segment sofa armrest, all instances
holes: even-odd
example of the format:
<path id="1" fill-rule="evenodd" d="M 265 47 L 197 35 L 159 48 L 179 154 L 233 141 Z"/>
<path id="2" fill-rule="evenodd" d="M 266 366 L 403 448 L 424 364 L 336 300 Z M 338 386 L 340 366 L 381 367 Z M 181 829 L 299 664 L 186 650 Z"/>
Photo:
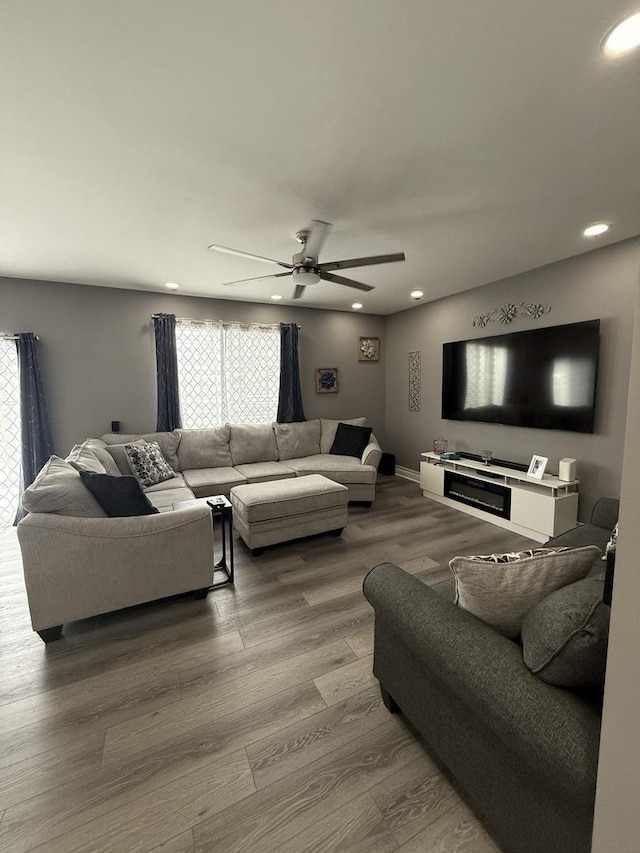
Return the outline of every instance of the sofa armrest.
<path id="1" fill-rule="evenodd" d="M 610 532 L 618 521 L 619 511 L 619 500 L 614 498 L 600 497 L 593 506 L 590 523 L 599 527 L 604 528 Z"/>
<path id="2" fill-rule="evenodd" d="M 373 465 L 377 470 L 381 457 L 382 453 L 380 445 L 374 435 L 372 433 L 368 444 L 363 451 L 360 462 L 364 465 Z"/>
<path id="3" fill-rule="evenodd" d="M 465 611 L 459 608 L 395 565 L 386 562 L 371 570 L 364 580 L 364 594 L 375 609 L 377 645 L 379 630 L 396 637 L 420 662 L 420 670 L 390 677 L 410 684 L 426 677 L 422 671 L 434 673 L 438 682 L 445 682 L 452 693 L 477 716 L 479 723 L 489 728 L 494 738 L 519 755 L 531 767 L 545 766 L 555 779 L 571 778 L 577 787 L 588 790 L 593 788 L 597 765 L 600 716 L 598 709 L 573 692 L 550 686 L 535 677 L 525 666 L 520 647 Z M 394 685 L 384 684 L 393 695 Z M 396 699 L 402 708 L 402 697 L 395 695 Z"/>
<path id="4" fill-rule="evenodd" d="M 208 507 L 202 506 L 146 516 L 125 518 L 82 518 L 43 513 L 29 513 L 19 524 L 17 530 L 23 561 L 23 568 L 33 628 L 37 630 L 208 586 L 212 583 L 212 547 L 211 514 Z"/>

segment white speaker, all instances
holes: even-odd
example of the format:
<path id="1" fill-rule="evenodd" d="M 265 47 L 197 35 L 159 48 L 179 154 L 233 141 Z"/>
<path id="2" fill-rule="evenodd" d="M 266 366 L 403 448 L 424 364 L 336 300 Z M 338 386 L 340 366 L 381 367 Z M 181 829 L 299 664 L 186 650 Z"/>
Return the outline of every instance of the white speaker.
<path id="1" fill-rule="evenodd" d="M 576 459 L 570 458 L 564 458 L 559 461 L 559 469 L 558 476 L 561 481 L 572 481 L 576 479 L 576 468 L 577 466 Z"/>

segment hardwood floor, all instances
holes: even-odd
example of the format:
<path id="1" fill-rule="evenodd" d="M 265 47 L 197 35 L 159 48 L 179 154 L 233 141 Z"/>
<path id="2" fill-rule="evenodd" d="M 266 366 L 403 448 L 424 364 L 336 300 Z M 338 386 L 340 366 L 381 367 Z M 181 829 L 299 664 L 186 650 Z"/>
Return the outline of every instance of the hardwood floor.
<path id="1" fill-rule="evenodd" d="M 15 529 L 0 535 L 0 852 L 5 853 L 250 853 L 495 853 L 499 850 L 424 749 L 418 736 L 401 715 L 390 715 L 383 706 L 372 671 L 373 612 L 361 593 L 362 578 L 371 566 L 389 559 L 430 584 L 449 575 L 447 560 L 455 554 L 510 550 L 531 544 L 529 540 L 423 498 L 417 484 L 395 477 L 381 477 L 373 508 L 350 507 L 349 522 L 340 540 L 329 535 L 270 548 L 257 559 L 236 539 L 236 584 L 213 592 L 203 602 L 184 597 L 65 625 L 63 640 L 47 646 L 31 631 Z"/>

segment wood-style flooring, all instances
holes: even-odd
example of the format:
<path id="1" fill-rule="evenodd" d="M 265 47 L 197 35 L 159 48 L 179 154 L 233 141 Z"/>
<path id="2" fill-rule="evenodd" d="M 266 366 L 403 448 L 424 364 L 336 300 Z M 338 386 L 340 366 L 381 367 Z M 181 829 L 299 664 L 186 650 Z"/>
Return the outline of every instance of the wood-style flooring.
<path id="1" fill-rule="evenodd" d="M 31 631 L 15 529 L 0 535 L 0 853 L 326 853 L 496 853 L 498 848 L 425 750 L 418 736 L 402 716 L 387 713 L 372 674 L 373 614 L 360 589 L 366 570 L 383 561 L 393 561 L 430 584 L 449 575 L 447 560 L 454 555 L 509 550 L 531 545 L 529 540 L 423 498 L 417 484 L 395 477 L 380 477 L 374 507 L 350 507 L 348 524 L 341 539 L 328 535 L 273 547 L 257 559 L 236 539 L 236 584 L 213 592 L 203 602 L 184 597 L 65 625 L 63 640 L 47 646 Z"/>

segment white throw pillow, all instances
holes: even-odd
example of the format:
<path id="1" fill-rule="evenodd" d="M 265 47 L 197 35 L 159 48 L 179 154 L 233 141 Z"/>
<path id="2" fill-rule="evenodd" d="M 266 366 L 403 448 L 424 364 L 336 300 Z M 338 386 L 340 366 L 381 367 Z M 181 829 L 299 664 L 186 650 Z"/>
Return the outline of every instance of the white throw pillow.
<path id="1" fill-rule="evenodd" d="M 54 455 L 48 461 L 38 474 L 35 480 L 24 492 L 20 500 L 25 511 L 36 513 L 50 513 L 78 517 L 96 517 L 103 518 L 107 515 L 83 483 L 77 470 L 72 467 L 70 463 Z"/>
<path id="2" fill-rule="evenodd" d="M 456 582 L 456 603 L 507 637 L 516 637 L 520 632 L 525 615 L 535 605 L 553 591 L 585 577 L 601 552 L 595 545 L 572 549 L 538 549 L 511 554 L 482 556 L 454 557 L 449 564 Z"/>

